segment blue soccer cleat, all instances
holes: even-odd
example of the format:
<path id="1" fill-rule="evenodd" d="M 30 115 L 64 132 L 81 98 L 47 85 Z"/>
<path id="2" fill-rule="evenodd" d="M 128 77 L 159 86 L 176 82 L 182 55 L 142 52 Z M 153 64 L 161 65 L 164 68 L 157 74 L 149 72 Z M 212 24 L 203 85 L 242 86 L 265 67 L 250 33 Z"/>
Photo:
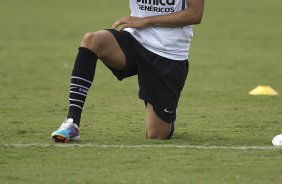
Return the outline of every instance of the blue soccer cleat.
<path id="1" fill-rule="evenodd" d="M 63 122 L 58 130 L 53 132 L 51 135 L 52 139 L 54 139 L 55 142 L 62 142 L 66 143 L 73 140 L 74 141 L 78 141 L 80 139 L 79 130 L 79 126 L 78 128 L 77 124 L 73 123 L 73 119 L 72 118 L 68 118 L 70 119 L 67 119 Z"/>

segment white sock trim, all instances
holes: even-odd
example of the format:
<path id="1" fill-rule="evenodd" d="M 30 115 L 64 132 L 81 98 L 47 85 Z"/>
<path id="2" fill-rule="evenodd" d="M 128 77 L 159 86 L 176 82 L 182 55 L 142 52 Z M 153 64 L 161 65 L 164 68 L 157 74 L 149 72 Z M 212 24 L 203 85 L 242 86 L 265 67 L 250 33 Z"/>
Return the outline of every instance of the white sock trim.
<path id="1" fill-rule="evenodd" d="M 71 79 L 75 78 L 73 79 L 79 79 L 87 82 L 91 84 L 92 84 L 92 82 L 83 78 L 74 76 L 72 76 Z"/>
<path id="2" fill-rule="evenodd" d="M 78 108 L 83 109 L 81 106 L 74 104 L 70 104 L 69 106 L 77 107 Z"/>

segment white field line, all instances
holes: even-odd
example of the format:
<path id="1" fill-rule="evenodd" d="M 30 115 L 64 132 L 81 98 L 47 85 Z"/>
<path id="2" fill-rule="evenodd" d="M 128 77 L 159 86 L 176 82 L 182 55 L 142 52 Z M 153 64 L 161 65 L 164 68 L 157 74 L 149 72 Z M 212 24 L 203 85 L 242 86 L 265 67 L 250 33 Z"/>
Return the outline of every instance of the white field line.
<path id="1" fill-rule="evenodd" d="M 151 149 L 158 148 L 167 148 L 186 149 L 190 149 L 211 150 L 261 150 L 282 150 L 282 146 L 278 147 L 272 146 L 219 146 L 213 145 L 215 146 L 209 145 L 183 145 L 163 144 L 156 145 L 152 144 L 137 145 L 121 144 L 112 145 L 94 144 L 90 143 L 84 144 L 72 144 L 74 143 L 64 144 L 60 143 L 56 144 L 57 143 L 49 144 L 41 144 L 37 143 L 27 144 L 19 143 L 21 144 L 0 144 L 0 148 L 6 147 L 13 148 L 35 148 L 39 147 L 40 148 L 51 147 L 67 148 L 71 147 L 82 148 L 121 148 L 132 149 L 153 148 Z"/>

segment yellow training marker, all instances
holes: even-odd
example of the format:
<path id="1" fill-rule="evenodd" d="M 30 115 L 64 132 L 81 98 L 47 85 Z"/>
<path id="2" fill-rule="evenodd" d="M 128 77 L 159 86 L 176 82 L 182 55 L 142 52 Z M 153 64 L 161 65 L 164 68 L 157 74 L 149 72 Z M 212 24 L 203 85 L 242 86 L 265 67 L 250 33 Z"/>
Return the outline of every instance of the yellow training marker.
<path id="1" fill-rule="evenodd" d="M 272 88 L 269 86 L 264 86 L 261 85 L 257 86 L 257 87 L 248 93 L 251 95 L 266 95 L 273 96 L 278 95 L 278 92 L 277 92 Z"/>

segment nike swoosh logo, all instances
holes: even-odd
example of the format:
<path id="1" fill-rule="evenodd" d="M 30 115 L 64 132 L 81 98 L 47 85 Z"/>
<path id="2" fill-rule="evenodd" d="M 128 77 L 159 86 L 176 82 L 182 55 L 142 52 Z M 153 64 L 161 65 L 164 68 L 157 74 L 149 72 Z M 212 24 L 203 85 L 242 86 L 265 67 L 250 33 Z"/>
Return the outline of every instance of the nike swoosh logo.
<path id="1" fill-rule="evenodd" d="M 174 111 L 170 111 L 166 108 L 165 107 L 164 112 L 172 114 L 173 112 Z"/>

